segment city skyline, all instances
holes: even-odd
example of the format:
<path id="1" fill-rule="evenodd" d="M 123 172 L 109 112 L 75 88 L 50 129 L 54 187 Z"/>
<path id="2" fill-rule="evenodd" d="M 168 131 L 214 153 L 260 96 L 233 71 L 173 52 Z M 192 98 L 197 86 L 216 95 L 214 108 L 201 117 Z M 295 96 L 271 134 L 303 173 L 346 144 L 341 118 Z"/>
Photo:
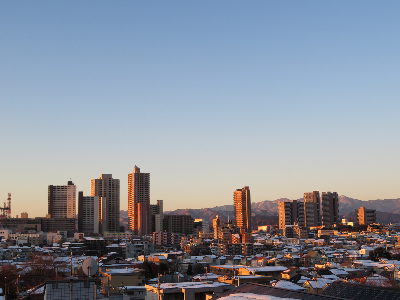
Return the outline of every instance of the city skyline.
<path id="1" fill-rule="evenodd" d="M 102 174 L 111 174 L 120 181 L 120 210 L 128 209 L 128 183 L 126 177 L 136 163 L 152 175 L 151 204 L 163 198 L 165 211 L 181 208 L 201 208 L 230 204 L 233 190 L 238 187 L 251 186 L 252 203 L 282 198 L 299 199 L 305 191 L 336 191 L 340 194 L 362 200 L 399 198 L 400 158 L 397 153 L 400 103 L 398 40 L 400 3 L 395 1 L 379 3 L 373 1 L 297 2 L 293 1 L 244 3 L 237 1 L 156 3 L 122 1 L 118 3 L 88 1 L 84 3 L 73 2 L 35 3 L 1 2 L 0 13 L 2 66 L 0 70 L 0 89 L 2 142 L 0 153 L 0 206 L 12 194 L 12 217 L 27 211 L 30 217 L 46 216 L 47 185 L 62 185 L 71 180 L 84 195 L 90 195 L 90 180 Z"/>

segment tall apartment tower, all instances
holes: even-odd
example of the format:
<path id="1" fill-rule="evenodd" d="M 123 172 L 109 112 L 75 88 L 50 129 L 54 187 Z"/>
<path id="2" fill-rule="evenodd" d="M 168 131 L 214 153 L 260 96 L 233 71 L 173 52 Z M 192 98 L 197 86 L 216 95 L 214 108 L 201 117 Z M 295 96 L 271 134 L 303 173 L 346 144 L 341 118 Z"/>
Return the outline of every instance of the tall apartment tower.
<path id="1" fill-rule="evenodd" d="M 278 203 L 279 209 L 279 229 L 283 229 L 288 225 L 293 225 L 298 222 L 298 206 L 299 204 L 303 204 L 304 206 L 303 202 L 298 202 L 297 200 L 293 200 L 289 202 L 285 202 L 283 201 Z"/>
<path id="2" fill-rule="evenodd" d="M 371 224 L 376 223 L 376 210 L 372 209 L 367 209 L 364 207 L 360 207 L 360 208 L 355 210 L 356 215 L 358 220 L 358 224 L 361 225 L 367 225 Z"/>
<path id="3" fill-rule="evenodd" d="M 250 190 L 248 186 L 246 186 L 241 189 L 236 189 L 233 195 L 234 205 L 235 225 L 240 228 L 241 232 L 250 233 L 252 229 L 251 224 L 251 205 Z"/>
<path id="4" fill-rule="evenodd" d="M 151 233 L 150 214 L 150 173 L 141 173 L 139 168 L 135 165 L 133 172 L 128 174 L 128 208 L 129 228 L 135 236 L 136 235 L 143 236 Z"/>
<path id="5" fill-rule="evenodd" d="M 327 226 L 339 225 L 340 224 L 339 215 L 339 201 L 338 194 L 335 192 L 322 192 L 321 200 L 322 210 L 322 225 Z"/>
<path id="6" fill-rule="evenodd" d="M 90 234 L 94 233 L 96 234 L 100 232 L 100 220 L 101 216 L 99 212 L 101 203 L 98 196 L 83 196 L 83 192 L 81 190 L 78 194 L 78 231 L 82 233 L 86 233 Z"/>
<path id="7" fill-rule="evenodd" d="M 163 231 L 163 200 L 157 200 L 157 204 L 150 204 L 151 220 L 151 232 Z"/>
<path id="8" fill-rule="evenodd" d="M 99 198 L 99 221 L 101 224 L 101 233 L 108 232 L 120 232 L 120 225 L 119 221 L 120 215 L 120 179 L 112 179 L 112 174 L 102 174 L 99 178 L 91 180 L 91 197 L 98 196 Z"/>
<path id="9" fill-rule="evenodd" d="M 213 220 L 214 239 L 216 240 L 219 239 L 221 230 L 221 226 L 222 226 L 220 217 L 218 216 L 220 215 L 216 215 L 216 218 L 214 219 Z"/>
<path id="10" fill-rule="evenodd" d="M 68 185 L 58 185 L 60 186 L 50 185 L 48 187 L 48 214 L 53 218 L 76 218 L 76 187 L 72 181 L 68 181 Z"/>
<path id="11" fill-rule="evenodd" d="M 311 227 L 320 226 L 321 224 L 320 203 L 320 196 L 319 191 L 314 191 L 312 192 L 304 193 L 304 213 L 305 225 L 303 226 Z"/>

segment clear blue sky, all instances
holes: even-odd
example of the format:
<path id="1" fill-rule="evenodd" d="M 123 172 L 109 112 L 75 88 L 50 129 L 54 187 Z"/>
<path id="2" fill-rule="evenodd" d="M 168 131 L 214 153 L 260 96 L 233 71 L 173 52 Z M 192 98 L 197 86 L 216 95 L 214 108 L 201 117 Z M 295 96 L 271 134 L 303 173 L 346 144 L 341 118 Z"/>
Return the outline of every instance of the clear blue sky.
<path id="1" fill-rule="evenodd" d="M 90 180 L 106 172 L 121 180 L 121 209 L 127 209 L 127 175 L 136 164 L 145 172 L 151 172 L 151 200 L 164 199 L 165 209 L 210 207 L 231 204 L 233 189 L 250 186 L 253 202 L 284 197 L 296 199 L 311 190 L 330 191 L 363 200 L 399 197 L 400 61 L 400 1 L 233 1 L 0 1 L 0 130 L 1 134 L 0 161 L 0 205 L 12 193 L 12 216 L 27 210 L 30 216 L 44 216 L 47 212 L 47 185 L 65 185 L 70 178 L 88 196 L 90 192 Z"/>

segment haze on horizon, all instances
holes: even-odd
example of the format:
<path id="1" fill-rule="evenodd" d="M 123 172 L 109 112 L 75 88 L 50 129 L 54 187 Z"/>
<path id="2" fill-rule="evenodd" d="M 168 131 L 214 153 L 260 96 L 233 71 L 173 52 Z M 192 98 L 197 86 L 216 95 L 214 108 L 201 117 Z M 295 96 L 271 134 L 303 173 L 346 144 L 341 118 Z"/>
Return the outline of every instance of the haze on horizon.
<path id="1" fill-rule="evenodd" d="M 65 185 L 70 178 L 85 195 L 90 195 L 90 180 L 109 173 L 121 180 L 121 209 L 127 210 L 127 177 L 135 165 L 151 175 L 151 203 L 163 198 L 165 210 L 210 207 L 232 204 L 233 191 L 246 185 L 250 187 L 252 202 L 282 198 L 297 199 L 310 190 L 331 191 L 361 200 L 400 198 L 399 183 L 400 76 L 399 1 L 350 1 L 269 1 L 265 2 L 223 1 L 176 1 L 172 2 L 118 1 L 18 2 L 4 1 L 0 3 L 0 50 L 1 56 L 0 75 L 1 131 L 0 166 L 0 206 L 6 200 L 8 191 L 12 193 L 12 217 L 28 211 L 30 217 L 47 215 L 47 185 Z"/>

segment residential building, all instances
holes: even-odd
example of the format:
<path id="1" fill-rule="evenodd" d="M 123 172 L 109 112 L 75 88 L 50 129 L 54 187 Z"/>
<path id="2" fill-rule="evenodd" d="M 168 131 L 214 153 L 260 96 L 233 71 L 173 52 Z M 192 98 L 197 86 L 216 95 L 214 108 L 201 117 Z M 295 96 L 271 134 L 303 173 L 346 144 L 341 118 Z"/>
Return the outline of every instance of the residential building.
<path id="1" fill-rule="evenodd" d="M 151 222 L 151 233 L 157 231 L 163 231 L 163 200 L 157 200 L 157 204 L 150 204 Z"/>
<path id="2" fill-rule="evenodd" d="M 107 269 L 101 273 L 101 283 L 102 285 L 101 290 L 103 294 L 118 294 L 120 290 L 115 287 L 128 286 L 145 286 L 145 277 L 144 270 L 131 268 L 127 267 L 123 269 Z"/>
<path id="3" fill-rule="evenodd" d="M 304 239 L 308 237 L 308 232 L 306 228 L 305 227 L 301 227 L 297 225 L 285 225 L 285 226 L 283 229 L 283 235 L 287 237 L 287 238 L 291 238 Z"/>
<path id="4" fill-rule="evenodd" d="M 304 206 L 303 202 L 298 202 L 297 200 L 293 200 L 289 202 L 285 202 L 283 201 L 278 203 L 279 209 L 279 229 L 284 229 L 285 226 L 289 225 L 293 225 L 298 222 L 298 204 L 302 203 Z"/>
<path id="5" fill-rule="evenodd" d="M 181 240 L 183 236 L 183 234 L 164 231 L 165 232 L 153 232 L 153 242 L 155 247 L 162 247 L 160 246 L 172 247 L 178 249 L 180 246 Z"/>
<path id="6" fill-rule="evenodd" d="M 367 225 L 371 224 L 376 223 L 376 210 L 370 209 L 366 209 L 365 207 L 361 207 L 357 210 L 356 208 L 355 213 L 358 220 L 358 224 L 361 225 Z"/>
<path id="7" fill-rule="evenodd" d="M 189 282 L 167 283 L 163 283 L 159 285 L 155 284 L 149 285 L 151 284 L 146 285 L 147 294 L 145 299 L 152 300 L 156 300 L 160 299 L 167 300 L 171 300 L 182 299 L 189 300 L 208 299 L 219 294 L 226 292 L 234 288 L 234 286 L 232 285 L 218 282 L 218 283 L 207 281 L 209 282 Z"/>
<path id="8" fill-rule="evenodd" d="M 214 235 L 214 239 L 218 239 L 220 235 L 221 229 L 221 220 L 218 214 L 214 220 L 213 218 L 213 227 Z"/>
<path id="9" fill-rule="evenodd" d="M 189 215 L 165 215 L 163 221 L 163 227 L 165 231 L 169 232 L 185 234 L 192 234 L 194 230 L 194 219 Z"/>
<path id="10" fill-rule="evenodd" d="M 76 187 L 72 181 L 68 181 L 67 185 L 48 185 L 48 214 L 53 218 L 75 218 L 76 214 Z"/>
<path id="11" fill-rule="evenodd" d="M 42 299 L 47 300 L 55 300 L 84 299 L 96 299 L 96 285 L 97 279 L 92 279 L 86 278 L 84 279 L 78 279 L 58 280 L 54 280 L 46 281 L 44 288 L 44 295 Z"/>
<path id="12" fill-rule="evenodd" d="M 136 235 L 143 236 L 151 233 L 150 214 L 150 173 L 141 173 L 139 168 L 135 165 L 133 172 L 128 174 L 128 208 L 129 228 L 135 236 Z"/>
<path id="13" fill-rule="evenodd" d="M 314 191 L 312 192 L 304 193 L 304 208 L 305 222 L 305 226 L 310 227 L 321 226 L 320 202 L 320 196 L 319 191 Z"/>
<path id="14" fill-rule="evenodd" d="M 83 192 L 81 190 L 78 194 L 78 231 L 82 233 L 99 233 L 99 227 L 101 216 L 100 212 L 101 208 L 98 206 L 100 205 L 99 196 L 83 196 Z"/>
<path id="15" fill-rule="evenodd" d="M 239 227 L 243 232 L 251 233 L 252 229 L 251 224 L 251 205 L 250 190 L 248 186 L 246 186 L 241 189 L 236 189 L 233 194 L 234 206 L 235 225 Z"/>
<path id="16" fill-rule="evenodd" d="M 99 211 L 99 223 L 101 223 L 101 229 L 99 230 L 101 233 L 108 232 L 119 232 L 120 230 L 119 217 L 120 219 L 120 179 L 112 179 L 112 174 L 102 174 L 99 178 L 91 180 L 91 197 L 98 196 L 99 203 L 98 207 Z"/>
<path id="17" fill-rule="evenodd" d="M 339 201 L 338 194 L 335 192 L 322 192 L 321 200 L 322 212 L 322 225 L 327 226 L 327 227 L 336 225 L 337 227 L 340 223 L 339 214 Z"/>

